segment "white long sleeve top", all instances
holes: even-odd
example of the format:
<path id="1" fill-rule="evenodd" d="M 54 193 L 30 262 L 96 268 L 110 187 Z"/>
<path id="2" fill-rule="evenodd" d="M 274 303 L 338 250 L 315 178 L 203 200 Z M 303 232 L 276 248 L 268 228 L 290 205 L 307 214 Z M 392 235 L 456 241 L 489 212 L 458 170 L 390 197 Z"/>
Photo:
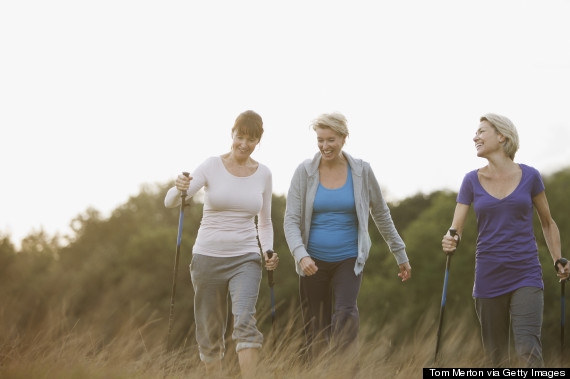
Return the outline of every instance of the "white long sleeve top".
<path id="1" fill-rule="evenodd" d="M 195 195 L 203 187 L 205 191 L 203 215 L 193 250 L 193 254 L 199 254 L 220 257 L 226 257 L 243 255 L 249 253 L 260 253 L 258 238 L 263 252 L 273 248 L 273 230 L 271 218 L 272 184 L 272 176 L 270 170 L 260 163 L 255 173 L 246 177 L 238 177 L 233 175 L 226 169 L 220 156 L 216 156 L 206 159 L 191 175 L 192 179 L 187 194 L 187 200 Z M 181 202 L 181 193 L 174 187 L 167 192 L 165 199 L 165 206 L 170 208 L 179 206 Z M 256 230 L 255 219 L 258 215 L 258 227 Z"/>

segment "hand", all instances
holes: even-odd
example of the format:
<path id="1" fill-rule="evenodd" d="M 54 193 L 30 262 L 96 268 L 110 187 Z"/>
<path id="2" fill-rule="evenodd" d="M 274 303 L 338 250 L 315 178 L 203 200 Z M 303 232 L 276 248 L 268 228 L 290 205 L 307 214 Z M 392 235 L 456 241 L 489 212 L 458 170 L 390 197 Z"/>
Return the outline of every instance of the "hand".
<path id="1" fill-rule="evenodd" d="M 315 274 L 318 270 L 318 268 L 313 260 L 308 256 L 303 258 L 302 258 L 299 263 L 300 266 L 303 272 L 306 276 L 310 276 Z"/>
<path id="2" fill-rule="evenodd" d="M 279 258 L 277 253 L 274 252 L 270 260 L 268 257 L 267 252 L 265 252 L 264 255 L 264 257 L 266 265 L 266 270 L 271 271 L 275 270 L 277 267 L 279 262 Z"/>
<path id="3" fill-rule="evenodd" d="M 448 233 L 443 237 L 442 242 L 442 249 L 444 253 L 449 254 L 453 253 L 456 250 L 459 238 L 459 235 L 456 235 L 453 237 Z"/>
<path id="4" fill-rule="evenodd" d="M 181 174 L 176 178 L 175 185 L 178 191 L 183 192 L 187 191 L 190 185 L 190 181 L 194 178 L 190 177 L 186 177 L 185 175 Z"/>
<path id="5" fill-rule="evenodd" d="M 566 263 L 564 266 L 560 263 L 556 264 L 557 270 L 557 275 L 560 279 L 560 282 L 564 281 L 569 279 L 570 275 L 570 263 Z"/>
<path id="6" fill-rule="evenodd" d="M 400 272 L 398 275 L 402 280 L 402 282 L 404 282 L 411 278 L 411 267 L 408 261 L 399 265 Z"/>

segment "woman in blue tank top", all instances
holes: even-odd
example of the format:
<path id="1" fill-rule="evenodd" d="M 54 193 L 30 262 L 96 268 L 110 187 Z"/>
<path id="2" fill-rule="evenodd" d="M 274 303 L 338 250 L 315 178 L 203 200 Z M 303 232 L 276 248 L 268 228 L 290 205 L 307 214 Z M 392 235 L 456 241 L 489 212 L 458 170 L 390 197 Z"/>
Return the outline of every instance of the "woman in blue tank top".
<path id="1" fill-rule="evenodd" d="M 403 242 L 395 228 L 387 205 L 383 198 L 379 185 L 368 163 L 352 157 L 342 150 L 348 133 L 345 116 L 336 113 L 322 115 L 312 122 L 313 128 L 316 132 L 319 151 L 315 156 L 299 165 L 292 179 L 287 198 L 287 206 L 284 223 L 285 235 L 290 249 L 295 259 L 297 271 L 300 277 L 300 292 L 302 312 L 305 328 L 307 358 L 314 359 L 317 354 L 330 350 L 340 352 L 357 366 L 357 340 L 359 321 L 357 298 L 362 280 L 362 271 L 370 250 L 371 243 L 368 231 L 368 220 L 371 215 L 399 265 L 401 279 L 406 282 L 411 276 L 411 270 Z"/>
<path id="2" fill-rule="evenodd" d="M 458 231 L 458 237 L 452 238 L 448 232 L 443 238 L 442 245 L 444 253 L 452 253 L 461 235 L 469 208 L 472 203 L 477 219 L 478 234 L 476 252 L 475 282 L 473 292 L 476 312 L 480 322 L 483 346 L 487 357 L 494 367 L 508 366 L 510 362 L 509 351 L 509 334 L 512 326 L 516 351 L 523 364 L 532 367 L 543 367 L 542 348 L 540 339 L 543 307 L 543 287 L 541 266 L 538 257 L 538 251 L 533 229 L 533 205 L 537 210 L 546 242 L 560 278 L 568 277 L 570 265 L 560 265 L 561 249 L 559 230 L 551 216 L 541 177 L 537 169 L 513 162 L 519 144 L 517 130 L 508 118 L 493 113 L 482 116 L 474 139 L 477 155 L 488 160 L 488 166 L 466 173 L 457 198 L 457 204 L 451 227 Z"/>

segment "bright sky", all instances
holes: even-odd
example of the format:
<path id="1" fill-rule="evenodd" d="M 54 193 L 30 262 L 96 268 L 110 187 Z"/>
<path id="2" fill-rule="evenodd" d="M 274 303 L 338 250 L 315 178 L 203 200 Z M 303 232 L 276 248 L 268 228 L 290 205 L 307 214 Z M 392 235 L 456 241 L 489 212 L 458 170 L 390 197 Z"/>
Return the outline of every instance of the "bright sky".
<path id="1" fill-rule="evenodd" d="M 266 132 L 253 158 L 269 166 L 273 173 L 275 193 L 285 194 L 296 165 L 317 152 L 315 133 L 308 127 L 311 120 L 323 112 L 340 111 L 347 117 L 351 134 L 344 150 L 370 162 L 389 200 L 441 189 L 457 190 L 465 173 L 486 163 L 476 157 L 472 139 L 482 113 L 493 112 L 509 116 L 520 132 L 521 148 L 515 160 L 535 166 L 545 175 L 570 164 L 570 21 L 570 1 L 521 0 L 503 1 L 414 0 L 384 1 L 226 1 L 62 0 L 40 1 L 12 0 L 0 2 L 0 167 L 1 171 L 0 234 L 8 232 L 16 243 L 33 229 L 66 234 L 71 220 L 91 206 L 106 214 L 139 192 L 142 183 L 166 183 L 183 170 L 191 170 L 208 157 L 230 151 L 230 130 L 238 113 L 250 108 L 262 115 Z"/>

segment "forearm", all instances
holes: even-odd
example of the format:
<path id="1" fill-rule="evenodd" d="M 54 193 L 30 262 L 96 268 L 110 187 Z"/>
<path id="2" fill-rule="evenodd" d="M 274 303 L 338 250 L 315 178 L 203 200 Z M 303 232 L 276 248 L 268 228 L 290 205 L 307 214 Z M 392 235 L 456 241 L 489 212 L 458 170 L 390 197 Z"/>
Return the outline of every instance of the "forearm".
<path id="1" fill-rule="evenodd" d="M 543 234 L 546 242 L 547 247 L 554 262 L 562 257 L 561 250 L 561 246 L 560 233 L 556 224 L 553 220 L 549 222 L 542 225 Z"/>
<path id="2" fill-rule="evenodd" d="M 405 245 L 401 237 L 396 229 L 388 206 L 383 196 L 379 185 L 371 169 L 368 173 L 369 177 L 369 185 L 370 207 L 369 211 L 378 230 L 388 245 L 390 250 L 395 256 L 398 264 L 400 264 L 408 261 L 405 249 Z M 366 214 L 366 218 L 368 218 L 368 214 Z"/>
<path id="3" fill-rule="evenodd" d="M 170 188 L 165 197 L 164 203 L 166 208 L 173 208 L 179 206 L 181 203 L 181 192 L 175 187 L 171 187 L 173 188 Z"/>
<path id="4" fill-rule="evenodd" d="M 187 194 L 185 201 L 188 202 L 206 183 L 206 179 L 202 172 L 201 167 L 193 174 L 192 179 L 186 192 Z M 181 197 L 182 193 L 176 186 L 169 189 L 165 197 L 164 203 L 167 208 L 173 208 L 179 206 L 181 203 Z"/>
<path id="5" fill-rule="evenodd" d="M 284 232 L 287 244 L 291 253 L 297 262 L 305 256 L 309 256 L 304 245 L 301 227 L 302 219 L 304 216 L 302 202 L 306 201 L 304 199 L 300 178 L 302 171 L 299 167 L 291 180 L 290 188 L 288 192 L 284 220 Z"/>
<path id="6" fill-rule="evenodd" d="M 450 254 L 454 252 L 459 244 L 470 205 L 463 204 L 461 203 L 457 203 L 451 225 L 449 229 L 453 229 L 457 231 L 457 238 L 451 235 L 449 230 L 447 232 L 443 237 L 442 242 L 442 249 L 446 254 Z"/>
<path id="7" fill-rule="evenodd" d="M 545 240 L 551 256 L 554 262 L 560 258 L 561 258 L 561 248 L 560 233 L 556 224 L 551 215 L 544 190 L 537 195 L 533 197 L 533 203 L 536 208 L 539 219 Z"/>
<path id="8" fill-rule="evenodd" d="M 457 203 L 454 213 L 453 219 L 451 224 L 450 229 L 455 229 L 460 237 L 462 235 L 465 223 L 469 209 L 469 205 Z"/>
<path id="9" fill-rule="evenodd" d="M 293 212 L 287 209 L 284 221 L 284 232 L 287 244 L 291 253 L 297 262 L 304 257 L 308 255 L 302 239 L 302 236 L 300 226 L 300 215 Z"/>
<path id="10" fill-rule="evenodd" d="M 262 250 L 264 253 L 268 250 L 273 250 L 274 238 L 274 234 L 271 216 L 271 207 L 272 195 L 271 191 L 272 189 L 270 184 L 266 189 L 263 198 L 263 205 L 261 210 L 258 216 L 258 235 Z"/>

